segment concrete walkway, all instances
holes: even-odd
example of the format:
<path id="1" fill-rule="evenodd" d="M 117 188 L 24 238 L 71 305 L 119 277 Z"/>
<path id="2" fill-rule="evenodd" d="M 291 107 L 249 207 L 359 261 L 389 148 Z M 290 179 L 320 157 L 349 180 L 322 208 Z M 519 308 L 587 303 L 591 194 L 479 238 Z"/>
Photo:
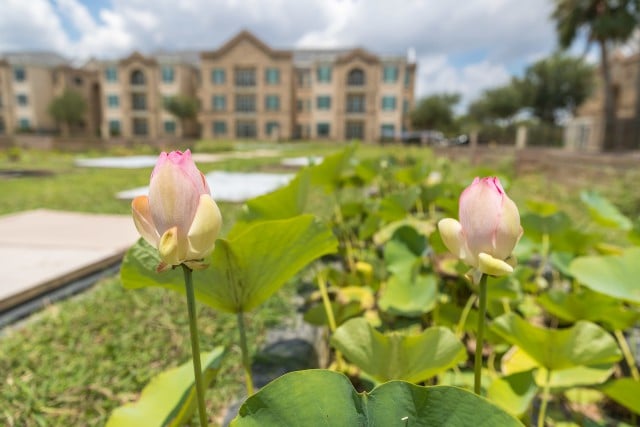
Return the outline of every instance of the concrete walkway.
<path id="1" fill-rule="evenodd" d="M 56 289 L 72 281 L 105 268 L 119 261 L 125 252 L 139 237 L 131 217 L 127 215 L 111 215 L 76 213 L 46 210 L 35 210 L 0 217 L 0 261 L 2 276 L 0 283 L 0 312 L 27 301 L 42 294 Z"/>

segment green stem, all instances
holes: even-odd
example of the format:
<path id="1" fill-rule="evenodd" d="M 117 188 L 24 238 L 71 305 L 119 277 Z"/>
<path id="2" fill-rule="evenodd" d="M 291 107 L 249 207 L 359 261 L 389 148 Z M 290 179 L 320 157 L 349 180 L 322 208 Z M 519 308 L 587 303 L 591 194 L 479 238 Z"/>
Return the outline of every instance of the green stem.
<path id="1" fill-rule="evenodd" d="M 318 285 L 321 295 L 330 330 L 333 334 L 337 327 L 334 315 L 328 293 L 328 291 L 325 279 L 322 273 L 318 273 L 317 277 Z"/>
<path id="2" fill-rule="evenodd" d="M 251 373 L 251 367 L 246 336 L 245 328 L 244 319 L 243 313 L 241 311 L 237 313 L 237 321 L 240 334 L 240 343 L 242 354 L 242 362 L 245 373 L 245 379 L 247 394 L 248 397 L 254 394 L 254 388 L 253 381 Z"/>
<path id="3" fill-rule="evenodd" d="M 538 415 L 538 420 L 537 427 L 544 427 L 548 402 L 549 398 L 550 390 L 550 384 L 551 370 L 547 370 L 546 373 L 545 382 L 543 390 L 542 400 L 539 414 Z"/>
<path id="4" fill-rule="evenodd" d="M 467 319 L 470 312 L 477 298 L 476 296 L 472 294 L 467 301 L 463 309 L 458 323 L 456 329 L 456 335 L 460 340 L 464 334 L 464 330 Z"/>
<path id="5" fill-rule="evenodd" d="M 207 427 L 207 419 L 204 395 L 204 387 L 200 357 L 199 339 L 196 315 L 195 298 L 192 277 L 192 270 L 182 263 L 186 291 L 189 319 L 190 332 L 194 373 L 200 423 L 201 427 Z"/>
<path id="6" fill-rule="evenodd" d="M 474 391 L 477 395 L 481 395 L 481 379 L 482 361 L 483 339 L 485 322 L 487 291 L 487 277 L 484 273 L 480 280 L 479 289 L 479 308 L 476 341 L 474 372 Z"/>
<path id="7" fill-rule="evenodd" d="M 640 382 L 640 374 L 636 365 L 635 360 L 626 340 L 623 334 L 620 330 L 615 330 L 614 333 L 628 365 L 633 379 Z"/>

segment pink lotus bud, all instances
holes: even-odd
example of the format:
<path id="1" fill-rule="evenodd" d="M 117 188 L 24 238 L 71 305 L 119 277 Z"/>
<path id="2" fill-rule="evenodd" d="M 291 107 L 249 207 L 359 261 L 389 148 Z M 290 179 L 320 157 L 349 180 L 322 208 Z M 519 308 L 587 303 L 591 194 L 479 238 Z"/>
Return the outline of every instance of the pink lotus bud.
<path id="1" fill-rule="evenodd" d="M 509 259 L 514 248 L 522 234 L 522 229 L 518 210 L 515 204 L 506 194 L 498 178 L 494 177 L 476 178 L 471 185 L 464 190 L 460 197 L 459 204 L 459 214 L 460 222 L 449 218 L 441 220 L 438 225 L 443 240 L 448 249 L 466 263 L 477 268 L 483 273 L 493 275 L 500 275 L 509 273 L 513 270 Z"/>
<path id="2" fill-rule="evenodd" d="M 149 196 L 139 196 L 132 201 L 133 216 L 136 227 L 144 239 L 159 250 L 164 265 L 159 266 L 159 270 L 184 263 L 195 265 L 212 252 L 222 224 L 222 218 L 218 207 L 212 198 L 205 178 L 195 165 L 191 157 L 191 152 L 188 150 L 183 153 L 179 151 L 161 154 L 151 175 Z"/>

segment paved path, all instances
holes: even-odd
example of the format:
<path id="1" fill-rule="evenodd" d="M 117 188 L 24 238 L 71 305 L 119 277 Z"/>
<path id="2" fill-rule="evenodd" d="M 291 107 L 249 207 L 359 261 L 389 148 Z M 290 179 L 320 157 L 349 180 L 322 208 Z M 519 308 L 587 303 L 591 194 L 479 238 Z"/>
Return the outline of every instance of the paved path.
<path id="1" fill-rule="evenodd" d="M 98 271 L 117 262 L 131 244 L 137 240 L 138 234 L 130 216 L 76 213 L 46 210 L 35 210 L 0 217 L 0 263 L 2 274 L 0 281 L 0 312 L 12 307 L 88 274 Z"/>

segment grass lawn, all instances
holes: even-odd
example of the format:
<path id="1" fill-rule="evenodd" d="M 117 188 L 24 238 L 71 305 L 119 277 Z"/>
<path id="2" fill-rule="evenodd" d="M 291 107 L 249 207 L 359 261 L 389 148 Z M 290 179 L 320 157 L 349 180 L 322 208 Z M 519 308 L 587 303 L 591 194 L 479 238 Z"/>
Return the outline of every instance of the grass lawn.
<path id="1" fill-rule="evenodd" d="M 83 294 L 52 305 L 18 325 L 0 333 L 0 424 L 10 426 L 94 426 L 104 424 L 112 409 L 136 398 L 137 394 L 152 376 L 171 366 L 183 363 L 189 359 L 190 348 L 184 296 L 157 288 L 132 291 L 123 289 L 117 276 L 101 282 Z M 114 194 L 120 191 L 148 184 L 150 169 L 98 169 L 74 167 L 72 154 L 25 151 L 19 163 L 11 162 L 0 152 L 0 169 L 45 169 L 53 172 L 51 176 L 0 180 L 0 214 L 40 208 L 107 213 L 130 214 L 129 202 L 115 199 Z M 217 385 L 208 391 L 209 413 L 217 417 L 223 407 L 240 395 L 243 385 L 235 318 L 200 306 L 199 316 L 203 351 L 218 345 L 226 345 L 232 351 L 225 361 Z M 291 285 L 286 287 L 248 318 L 250 341 L 254 347 L 260 343 L 266 328 L 281 323 L 291 316 L 293 308 L 289 302 L 294 289 Z M 537 174 L 515 178 L 510 194 L 519 204 L 535 194 L 544 199 L 576 203 L 579 197 L 576 189 L 569 190 L 560 183 L 548 181 Z M 198 165 L 204 173 L 217 170 L 268 171 L 283 170 L 274 158 L 228 160 L 224 162 Z M 282 157 L 324 155 L 339 149 L 338 144 L 284 144 Z M 633 206 L 640 198 L 639 194 L 618 189 L 621 182 L 597 184 L 606 195 L 623 204 L 635 219 L 639 213 Z M 363 158 L 384 154 L 402 156 L 425 156 L 430 152 L 419 148 L 367 146 L 363 144 L 358 152 Z M 220 203 L 225 223 L 223 234 L 232 226 L 240 205 Z M 454 164 L 455 171 L 463 176 L 473 176 L 475 169 L 462 164 Z M 253 149 L 252 144 L 243 144 L 242 149 Z M 580 205 L 572 209 L 580 216 Z"/>

